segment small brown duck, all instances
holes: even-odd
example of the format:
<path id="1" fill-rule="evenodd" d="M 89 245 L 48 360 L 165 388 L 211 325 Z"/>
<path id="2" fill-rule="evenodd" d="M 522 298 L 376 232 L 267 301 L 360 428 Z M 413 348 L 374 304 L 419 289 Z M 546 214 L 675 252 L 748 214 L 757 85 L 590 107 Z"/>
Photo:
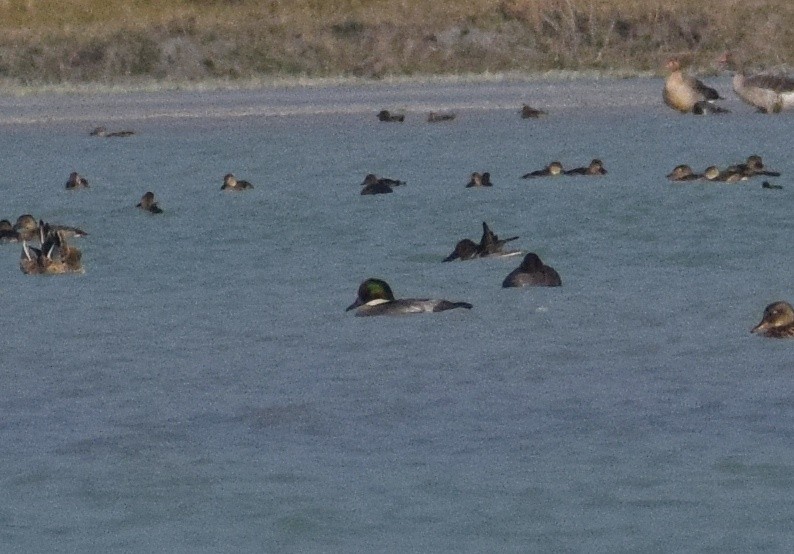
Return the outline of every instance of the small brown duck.
<path id="1" fill-rule="evenodd" d="M 530 286 L 561 286 L 561 279 L 556 270 L 551 267 L 544 264 L 536 253 L 527 253 L 521 264 L 509 274 L 504 280 L 502 284 L 502 288 Z"/>
<path id="2" fill-rule="evenodd" d="M 606 169 L 605 169 L 601 160 L 596 158 L 592 160 L 587 167 L 580 167 L 565 171 L 565 175 L 574 175 L 595 176 L 606 175 L 607 173 Z"/>
<path id="3" fill-rule="evenodd" d="M 381 110 L 377 115 L 378 120 L 382 122 L 403 122 L 405 118 L 404 114 L 393 113 L 387 110 Z"/>
<path id="4" fill-rule="evenodd" d="M 163 210 L 160 208 L 155 200 L 155 197 L 153 192 L 150 191 L 145 193 L 142 197 L 140 202 L 135 206 L 143 210 L 153 214 L 158 214 L 163 213 Z"/>
<path id="5" fill-rule="evenodd" d="M 554 161 L 544 168 L 540 170 L 533 171 L 529 173 L 524 174 L 521 178 L 525 179 L 549 176 L 559 176 L 565 174 L 562 164 L 558 161 Z"/>
<path id="6" fill-rule="evenodd" d="M 482 174 L 475 172 L 471 174 L 471 176 L 466 188 L 487 187 L 493 187 L 492 183 L 490 180 L 490 173 L 486 172 Z"/>
<path id="7" fill-rule="evenodd" d="M 66 189 L 72 190 L 84 188 L 89 188 L 89 184 L 88 180 L 81 176 L 76 172 L 71 172 L 65 186 Z"/>
<path id="8" fill-rule="evenodd" d="M 456 118 L 456 114 L 451 112 L 443 113 L 430 112 L 427 118 L 427 122 L 432 123 L 451 121 Z"/>
<path id="9" fill-rule="evenodd" d="M 666 79 L 663 91 L 663 100 L 666 105 L 682 113 L 692 113 L 698 103 L 702 103 L 698 109 L 703 113 L 708 109 L 705 104 L 722 98 L 716 90 L 705 85 L 697 79 L 682 72 L 682 60 L 676 56 L 667 60 L 665 67 L 671 72 Z"/>
<path id="10" fill-rule="evenodd" d="M 523 105 L 519 113 L 520 113 L 522 119 L 538 118 L 543 115 L 547 115 L 547 112 L 542 110 L 533 108 L 527 104 L 523 104 Z"/>
<path id="11" fill-rule="evenodd" d="M 760 155 L 749 155 L 745 163 L 736 166 L 743 176 L 750 177 L 757 176 L 755 175 L 776 177 L 781 175 L 780 172 L 767 170 Z"/>
<path id="12" fill-rule="evenodd" d="M 681 181 L 692 181 L 697 180 L 702 178 L 702 175 L 695 174 L 691 167 L 685 164 L 682 164 L 675 167 L 666 177 L 668 180 L 680 182 Z"/>
<path id="13" fill-rule="evenodd" d="M 0 222 L 0 243 L 4 243 L 19 242 L 20 238 L 19 234 L 14 228 L 10 221 L 6 219 L 2 219 Z"/>
<path id="14" fill-rule="evenodd" d="M 738 166 L 730 166 L 724 170 L 721 171 L 717 166 L 708 166 L 705 170 L 702 176 L 703 179 L 708 181 L 717 182 L 736 183 L 742 180 L 747 180 L 747 177 L 739 170 Z"/>
<path id="15" fill-rule="evenodd" d="M 759 334 L 766 337 L 775 338 L 794 338 L 794 307 L 787 302 L 782 301 L 778 301 L 770 304 L 765 308 L 761 322 L 751 329 L 751 333 Z"/>
<path id="16" fill-rule="evenodd" d="M 718 60 L 718 65 L 722 68 L 734 72 L 732 80 L 733 90 L 741 100 L 754 107 L 761 113 L 778 113 L 784 110 L 794 108 L 794 79 L 786 76 L 762 74 L 749 75 L 746 70 L 746 63 L 737 60 L 733 53 L 725 51 Z"/>
<path id="17" fill-rule="evenodd" d="M 234 175 L 229 173 L 224 176 L 223 183 L 221 190 L 227 190 L 238 191 L 243 190 L 250 189 L 254 188 L 252 184 L 245 180 L 240 180 L 236 179 Z"/>

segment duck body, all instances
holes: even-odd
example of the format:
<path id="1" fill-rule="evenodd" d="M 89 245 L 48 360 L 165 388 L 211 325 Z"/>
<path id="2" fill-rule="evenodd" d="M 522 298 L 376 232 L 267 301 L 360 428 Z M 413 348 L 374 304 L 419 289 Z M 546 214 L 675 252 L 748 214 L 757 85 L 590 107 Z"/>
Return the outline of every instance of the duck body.
<path id="1" fill-rule="evenodd" d="M 62 232 L 66 238 L 79 237 L 84 237 L 89 234 L 79 228 L 64 225 L 54 224 L 46 224 L 42 221 L 38 221 L 30 214 L 24 214 L 19 216 L 12 229 L 18 233 L 19 240 L 33 241 L 36 240 L 44 242 L 44 235 L 50 231 L 57 232 Z"/>
<path id="2" fill-rule="evenodd" d="M 70 273 L 83 273 L 82 254 L 80 250 L 68 244 L 64 232 L 51 229 L 49 225 L 42 223 L 41 227 L 47 231 L 42 233 L 43 238 L 40 250 L 29 246 L 24 240 L 20 260 L 20 269 L 25 274 L 41 274 L 46 275 Z"/>
<path id="3" fill-rule="evenodd" d="M 373 174 L 367 174 L 364 180 L 361 184 L 362 188 L 360 195 L 388 194 L 393 192 L 393 187 L 404 185 L 406 183 L 399 180 L 388 178 L 381 178 Z"/>
<path id="4" fill-rule="evenodd" d="M 669 180 L 677 182 L 700 180 L 703 176 L 695 173 L 689 165 L 682 164 L 675 167 L 672 172 L 665 177 Z"/>
<path id="5" fill-rule="evenodd" d="M 155 200 L 155 197 L 153 192 L 150 191 L 145 193 L 142 197 L 140 202 L 135 206 L 145 211 L 154 214 L 158 214 L 163 213 L 163 210 L 160 208 Z"/>
<path id="6" fill-rule="evenodd" d="M 506 288 L 513 287 L 536 286 L 561 286 L 561 279 L 556 270 L 549 266 L 545 265 L 536 253 L 528 253 L 520 265 L 507 276 L 502 283 L 502 287 Z"/>
<path id="7" fill-rule="evenodd" d="M 135 134 L 135 132 L 130 130 L 126 130 L 116 131 L 109 132 L 106 127 L 100 126 L 91 131 L 89 135 L 106 138 L 115 138 L 120 137 L 122 138 L 131 136 Z"/>
<path id="8" fill-rule="evenodd" d="M 489 171 L 482 174 L 475 172 L 471 174 L 470 180 L 466 186 L 466 188 L 492 187 L 493 185 L 490 179 L 490 175 Z"/>
<path id="9" fill-rule="evenodd" d="M 66 190 L 74 190 L 84 188 L 89 188 L 89 184 L 88 180 L 83 177 L 76 172 L 72 172 L 69 177 L 65 185 Z"/>
<path id="10" fill-rule="evenodd" d="M 378 120 L 382 122 L 403 122 L 405 118 L 404 114 L 400 114 L 392 113 L 387 110 L 381 110 L 377 115 Z"/>
<path id="11" fill-rule="evenodd" d="M 520 114 L 522 119 L 538 118 L 543 115 L 548 114 L 545 111 L 531 107 L 525 103 L 520 110 Z"/>
<path id="12" fill-rule="evenodd" d="M 705 105 L 721 98 L 716 90 L 707 86 L 699 80 L 682 72 L 680 59 L 672 58 L 666 62 L 666 68 L 671 71 L 666 79 L 663 90 L 663 100 L 666 105 L 682 113 L 693 113 L 697 106 L 699 113 L 706 113 L 705 110 L 710 109 Z M 717 111 L 712 111 L 711 113 L 717 113 Z"/>
<path id="13" fill-rule="evenodd" d="M 775 338 L 794 338 L 794 307 L 787 302 L 782 301 L 778 301 L 768 305 L 764 311 L 761 322 L 751 329 L 751 333 L 758 334 L 766 337 Z"/>
<path id="14" fill-rule="evenodd" d="M 458 259 L 463 260 L 469 260 L 477 258 L 494 257 L 506 257 L 521 254 L 521 251 L 509 251 L 504 250 L 504 246 L 508 242 L 518 239 L 518 236 L 502 239 L 492 232 L 486 222 L 483 222 L 483 233 L 479 243 L 476 243 L 470 239 L 463 239 L 457 243 L 455 248 L 452 253 L 442 261 L 447 262 Z"/>
<path id="15" fill-rule="evenodd" d="M 426 299 L 395 299 L 390 287 L 386 282 L 380 279 L 368 278 L 359 287 L 356 300 L 345 311 L 356 310 L 356 316 L 402 315 L 439 312 L 457 308 L 471 309 L 472 305 L 465 302 L 454 302 L 446 300 Z"/>
<path id="16" fill-rule="evenodd" d="M 544 168 L 540 170 L 532 171 L 521 176 L 524 179 L 552 176 L 557 176 L 564 175 L 565 172 L 561 163 L 557 161 L 554 161 Z"/>
<path id="17" fill-rule="evenodd" d="M 237 180 L 233 174 L 229 173 L 224 176 L 223 184 L 220 190 L 226 190 L 237 191 L 250 189 L 254 188 L 252 184 L 245 180 Z"/>
<path id="18" fill-rule="evenodd" d="M 430 112 L 427 118 L 427 122 L 432 123 L 450 121 L 455 120 L 456 114 L 452 113 L 442 113 Z"/>
<path id="19" fill-rule="evenodd" d="M 599 159 L 593 159 L 587 167 L 580 167 L 565 171 L 564 174 L 569 175 L 594 176 L 607 175 L 607 170 L 603 167 L 603 162 Z"/>
<path id="20" fill-rule="evenodd" d="M 0 220 L 0 243 L 4 243 L 19 242 L 20 238 L 19 234 L 14 228 L 10 221 L 6 219 L 2 219 L 4 220 Z"/>

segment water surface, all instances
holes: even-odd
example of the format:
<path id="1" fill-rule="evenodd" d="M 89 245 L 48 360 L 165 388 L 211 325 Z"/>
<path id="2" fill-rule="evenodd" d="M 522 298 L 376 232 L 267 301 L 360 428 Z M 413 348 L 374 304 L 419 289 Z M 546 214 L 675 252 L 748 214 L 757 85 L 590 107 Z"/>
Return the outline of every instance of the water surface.
<path id="1" fill-rule="evenodd" d="M 790 551 L 794 546 L 794 407 L 792 342 L 767 340 L 748 334 L 768 302 L 793 297 L 791 113 L 764 117 L 729 97 L 730 116 L 700 118 L 675 114 L 662 104 L 660 79 L 561 82 L 313 87 L 238 91 L 0 98 L 3 218 L 25 214 L 85 228 L 83 276 L 32 277 L 18 271 L 19 245 L 0 245 L 3 313 L 2 481 L 0 543 L 7 551 L 120 551 L 712 552 Z M 503 290 L 499 288 L 517 259 L 440 263 L 459 239 L 479 237 L 482 221 L 560 271 L 563 288 Z M 371 275 L 388 280 L 397 295 L 466 300 L 475 309 L 404 318 L 358 318 L 344 311 L 360 282 Z M 663 176 L 679 163 L 728 166 L 756 153 L 782 174 L 783 190 L 763 190 L 758 179 L 740 185 L 670 184 Z M 566 166 L 584 165 L 600 157 L 610 173 L 602 178 L 519 179 L 520 175 L 558 159 Z M 370 172 L 408 181 L 392 195 L 359 196 L 359 182 Z M 254 183 L 256 189 L 236 195 L 219 191 L 227 171 Z M 97 139 L 87 132 L 98 124 L 137 131 L 129 139 Z M 154 217 L 133 208 L 145 191 L 154 190 L 165 213 Z M 490 171 L 495 186 L 487 191 L 464 188 L 472 171 Z M 90 179 L 90 190 L 66 191 L 62 186 L 73 169 Z M 381 124 L 374 114 L 384 108 L 406 111 L 405 124 Z M 522 121 L 517 112 L 523 102 L 549 111 L 549 117 Z M 430 125 L 423 120 L 428 111 L 455 110 L 455 122 Z"/>

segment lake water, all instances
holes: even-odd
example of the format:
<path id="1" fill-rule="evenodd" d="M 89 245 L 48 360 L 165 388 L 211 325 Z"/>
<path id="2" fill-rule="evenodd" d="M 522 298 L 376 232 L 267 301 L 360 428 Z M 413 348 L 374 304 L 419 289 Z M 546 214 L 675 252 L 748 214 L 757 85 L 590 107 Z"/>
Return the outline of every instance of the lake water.
<path id="1" fill-rule="evenodd" d="M 583 80 L 567 81 L 358 85 L 230 91 L 1 97 L 0 108 L 3 214 L 12 221 L 22 213 L 83 228 L 84 275 L 29 277 L 19 271 L 20 245 L 0 245 L 2 336 L 0 551 L 15 552 L 782 552 L 794 550 L 794 341 L 774 341 L 749 334 L 768 302 L 794 299 L 792 114 L 760 116 L 734 98 L 725 79 L 715 80 L 733 114 L 701 118 L 676 114 L 661 104 L 661 79 Z M 479 240 L 482 221 L 559 270 L 562 288 L 501 289 L 500 284 L 519 259 L 440 263 L 462 237 Z M 367 276 L 386 279 L 398 297 L 429 297 L 472 302 L 474 309 L 400 318 L 358 318 L 344 311 Z M 678 163 L 727 166 L 759 153 L 784 190 L 762 190 L 759 178 L 739 185 L 671 184 L 664 177 Z M 519 179 L 555 159 L 567 166 L 584 165 L 600 157 L 610 173 L 602 178 Z M 408 181 L 391 195 L 360 196 L 359 182 L 370 172 Z M 250 192 L 222 193 L 219 187 L 227 171 L 256 185 Z M 153 190 L 166 213 L 153 217 L 134 208 L 145 191 Z M 88 131 L 101 124 L 138 133 L 127 139 L 90 138 Z M 379 124 L 374 113 L 383 108 L 406 111 L 404 124 Z M 472 171 L 490 171 L 493 189 L 465 189 Z M 91 181 L 90 190 L 65 191 L 64 182 L 73 169 Z M 430 125 L 423 120 L 429 110 L 455 110 L 456 121 Z M 517 112 L 524 101 L 550 112 L 539 120 L 521 120 Z"/>

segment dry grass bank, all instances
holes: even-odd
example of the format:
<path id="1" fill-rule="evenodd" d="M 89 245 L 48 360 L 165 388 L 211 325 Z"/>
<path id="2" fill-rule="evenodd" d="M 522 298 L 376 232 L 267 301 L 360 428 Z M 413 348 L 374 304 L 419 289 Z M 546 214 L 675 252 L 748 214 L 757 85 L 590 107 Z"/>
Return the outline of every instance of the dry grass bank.
<path id="1" fill-rule="evenodd" d="M 707 69 L 718 52 L 728 48 L 744 52 L 761 66 L 794 65 L 794 3 L 789 0 L 725 0 L 718 5 L 692 0 L 668 0 L 663 3 L 625 0 L 159 0 L 0 0 L 0 80 L 20 84 L 103 82 L 112 83 L 132 78 L 190 80 L 298 75 L 316 77 L 344 75 L 378 77 L 389 75 L 443 74 L 513 71 L 537 72 L 553 69 L 654 70 L 667 53 L 691 52 L 696 65 Z"/>

